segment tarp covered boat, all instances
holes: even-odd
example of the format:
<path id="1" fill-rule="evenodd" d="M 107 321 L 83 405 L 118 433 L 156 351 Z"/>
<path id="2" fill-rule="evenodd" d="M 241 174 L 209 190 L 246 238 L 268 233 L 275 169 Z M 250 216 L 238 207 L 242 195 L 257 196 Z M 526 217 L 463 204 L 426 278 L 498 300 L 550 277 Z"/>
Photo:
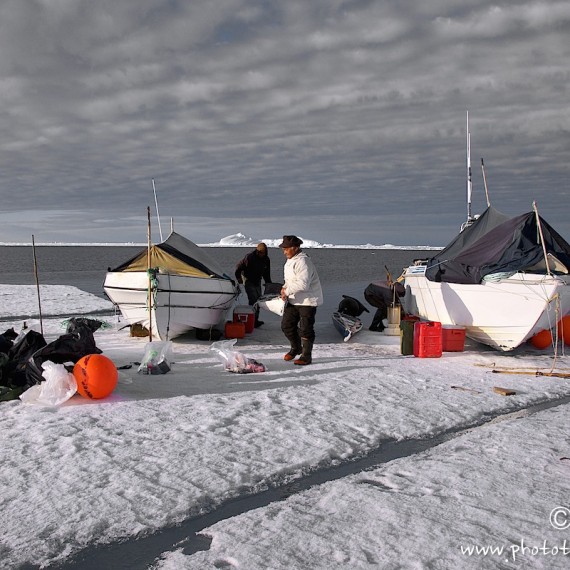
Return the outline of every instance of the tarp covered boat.
<path id="1" fill-rule="evenodd" d="M 406 294 L 401 300 L 406 312 L 431 321 L 438 321 L 445 325 L 465 326 L 468 337 L 503 351 L 514 349 L 541 330 L 554 329 L 561 318 L 570 312 L 570 245 L 535 211 L 511 218 L 490 207 L 477 218 L 445 248 L 431 259 L 406 268 L 403 275 Z"/>
<path id="2" fill-rule="evenodd" d="M 131 324 L 140 324 L 147 328 L 152 324 L 153 335 L 163 340 L 172 339 L 192 329 L 207 329 L 222 322 L 238 293 L 235 283 L 208 253 L 191 241 L 173 231 L 164 242 L 143 250 L 133 257 L 107 273 L 104 285 L 104 291 L 111 301 L 118 306 L 125 319 Z"/>
<path id="3" fill-rule="evenodd" d="M 519 271 L 543 273 L 547 270 L 545 254 L 549 260 L 550 270 L 554 272 L 567 273 L 570 266 L 570 246 L 544 219 L 540 218 L 540 228 L 537 221 L 537 215 L 532 211 L 512 218 L 508 218 L 490 206 L 474 223 L 462 232 L 444 249 L 429 260 L 426 269 L 426 278 L 435 282 L 458 283 L 479 283 L 487 276 L 500 273 L 514 273 Z"/>

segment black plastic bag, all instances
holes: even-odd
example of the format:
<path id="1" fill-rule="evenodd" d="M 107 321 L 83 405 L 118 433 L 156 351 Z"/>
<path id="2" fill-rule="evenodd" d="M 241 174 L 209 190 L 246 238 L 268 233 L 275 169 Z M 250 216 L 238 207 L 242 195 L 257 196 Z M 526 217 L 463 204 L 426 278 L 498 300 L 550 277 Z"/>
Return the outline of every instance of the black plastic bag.
<path id="1" fill-rule="evenodd" d="M 6 386 L 17 386 L 21 387 L 25 386 L 27 382 L 25 370 L 28 361 L 34 353 L 46 346 L 47 343 L 43 335 L 33 330 L 29 330 L 26 334 L 17 341 L 8 352 L 8 361 L 3 371 L 3 375 L 2 384 Z"/>
<path id="2" fill-rule="evenodd" d="M 0 353 L 4 353 L 7 354 L 13 345 L 13 341 L 17 338 L 18 334 L 17 334 L 12 327 L 0 335 Z"/>
<path id="3" fill-rule="evenodd" d="M 66 331 L 68 333 L 75 332 L 78 328 L 87 327 L 92 332 L 96 332 L 103 324 L 103 322 L 98 320 L 86 318 L 87 317 L 73 317 L 68 320 Z"/>
<path id="4" fill-rule="evenodd" d="M 367 308 L 357 299 L 353 297 L 346 295 L 342 295 L 343 299 L 339 304 L 338 308 L 338 312 L 347 315 L 354 317 L 358 317 L 364 312 L 369 312 Z"/>
<path id="5" fill-rule="evenodd" d="M 25 368 L 26 380 L 26 385 L 30 387 L 43 381 L 42 370 L 42 363 L 48 360 L 57 364 L 75 363 L 84 356 L 91 354 L 99 354 L 103 352 L 96 346 L 92 330 L 89 326 L 76 324 L 74 332 L 64 334 L 54 341 L 46 345 L 38 350 L 29 358 Z"/>

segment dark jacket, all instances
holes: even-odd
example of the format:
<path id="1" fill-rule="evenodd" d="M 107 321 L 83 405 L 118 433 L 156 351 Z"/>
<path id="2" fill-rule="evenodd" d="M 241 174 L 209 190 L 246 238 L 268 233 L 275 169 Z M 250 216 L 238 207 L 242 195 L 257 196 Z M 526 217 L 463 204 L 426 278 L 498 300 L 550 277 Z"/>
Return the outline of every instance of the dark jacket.
<path id="1" fill-rule="evenodd" d="M 265 283 L 271 283 L 270 266 L 270 259 L 268 255 L 262 257 L 258 255 L 254 249 L 253 251 L 247 254 L 236 266 L 235 276 L 239 284 L 243 284 L 244 280 L 248 281 L 257 286 L 261 285 L 262 277 Z"/>

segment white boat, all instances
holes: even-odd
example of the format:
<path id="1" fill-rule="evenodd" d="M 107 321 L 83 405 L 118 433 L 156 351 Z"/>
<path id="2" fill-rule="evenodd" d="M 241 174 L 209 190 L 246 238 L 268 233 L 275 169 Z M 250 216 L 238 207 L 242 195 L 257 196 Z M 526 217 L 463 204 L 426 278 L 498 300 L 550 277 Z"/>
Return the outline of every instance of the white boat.
<path id="1" fill-rule="evenodd" d="M 167 340 L 175 338 L 193 329 L 207 329 L 222 323 L 239 292 L 233 280 L 228 277 L 209 254 L 192 242 L 173 231 L 164 242 L 150 247 L 150 259 L 149 249 L 145 249 L 129 260 L 107 273 L 104 284 L 104 291 L 111 301 L 118 306 L 128 324 L 140 324 L 148 329 L 152 325 L 153 338 Z M 149 289 L 150 293 L 150 312 L 149 307 Z"/>
<path id="2" fill-rule="evenodd" d="M 406 294 L 401 300 L 406 312 L 418 316 L 424 320 L 439 322 L 443 325 L 453 325 L 465 327 L 467 337 L 502 351 L 508 351 L 516 348 L 540 331 L 547 329 L 554 330 L 561 317 L 570 313 L 570 281 L 568 275 L 552 275 L 521 271 L 497 280 L 486 280 L 476 284 L 451 283 L 430 281 L 426 276 L 427 263 L 406 268 L 403 275 Z"/>
<path id="3" fill-rule="evenodd" d="M 406 290 L 401 302 L 405 311 L 422 319 L 465 328 L 467 337 L 502 351 L 508 351 L 516 348 L 542 330 L 549 329 L 554 332 L 562 317 L 570 313 L 570 245 L 538 215 L 536 207 L 531 212 L 512 218 L 505 216 L 490 206 L 478 217 L 470 217 L 470 171 L 468 142 L 468 218 L 461 231 L 451 243 L 434 257 L 405 268 L 401 278 Z"/>

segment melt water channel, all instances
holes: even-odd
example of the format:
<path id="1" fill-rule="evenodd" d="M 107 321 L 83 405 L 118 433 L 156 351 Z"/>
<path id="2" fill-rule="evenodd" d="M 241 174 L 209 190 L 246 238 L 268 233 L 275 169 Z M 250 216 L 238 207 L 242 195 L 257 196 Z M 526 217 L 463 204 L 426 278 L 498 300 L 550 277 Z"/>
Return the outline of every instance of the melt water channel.
<path id="1" fill-rule="evenodd" d="M 120 568 L 124 570 L 138 570 L 151 567 L 163 553 L 181 548 L 186 556 L 202 550 L 208 550 L 212 540 L 200 531 L 222 521 L 287 498 L 315 486 L 374 469 L 388 462 L 427 451 L 479 427 L 529 416 L 551 408 L 570 404 L 570 396 L 534 405 L 501 415 L 482 417 L 478 422 L 446 431 L 428 439 L 415 439 L 399 441 L 387 441 L 365 455 L 331 466 L 316 470 L 291 481 L 275 485 L 265 490 L 242 496 L 223 503 L 209 512 L 190 518 L 174 526 L 168 527 L 153 533 L 105 545 L 98 545 L 87 548 L 62 563 L 51 566 L 60 570 L 99 570 L 103 568 Z M 23 569 L 30 570 L 37 567 L 26 565 Z"/>

